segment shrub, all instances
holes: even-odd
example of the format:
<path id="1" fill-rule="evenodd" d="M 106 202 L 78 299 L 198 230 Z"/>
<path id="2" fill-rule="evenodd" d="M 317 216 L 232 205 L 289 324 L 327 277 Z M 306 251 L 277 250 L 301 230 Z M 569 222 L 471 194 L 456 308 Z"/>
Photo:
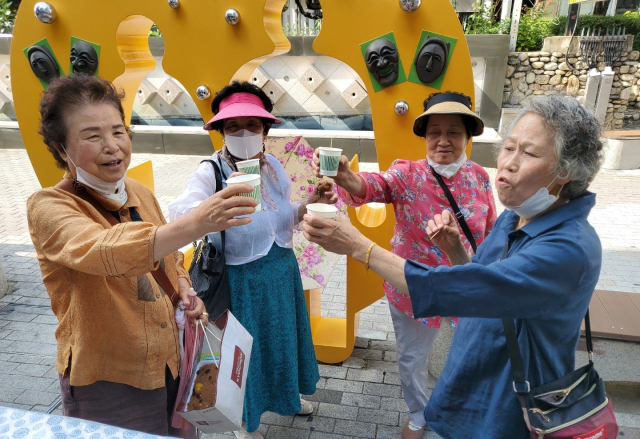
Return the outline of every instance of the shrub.
<path id="1" fill-rule="evenodd" d="M 493 3 L 489 6 L 482 0 L 478 0 L 472 5 L 474 12 L 468 17 L 465 29 L 465 34 L 504 34 L 509 33 L 510 23 L 510 19 L 496 20 L 495 7 Z"/>
<path id="2" fill-rule="evenodd" d="M 635 35 L 633 46 L 633 50 L 640 50 L 640 39 L 638 38 L 640 31 L 640 18 L 638 12 L 627 12 L 623 14 L 611 16 L 597 16 L 589 15 L 579 16 L 578 23 L 576 29 L 575 35 L 579 36 L 582 30 L 587 28 L 596 29 L 601 29 L 603 35 L 606 29 L 616 28 L 616 30 L 621 27 L 626 28 L 626 35 Z M 566 16 L 558 17 L 559 24 L 554 30 L 553 35 L 564 35 L 564 31 L 566 22 Z"/>
<path id="3" fill-rule="evenodd" d="M 531 8 L 527 9 L 521 17 L 518 30 L 518 36 L 516 46 L 516 51 L 526 52 L 540 50 L 542 47 L 544 37 L 553 35 L 558 25 L 558 19 L 554 19 L 545 17 L 543 8 L 539 4 Z"/>
<path id="4" fill-rule="evenodd" d="M 0 33 L 7 34 L 11 33 L 13 29 L 17 7 L 21 1 L 14 2 L 5 0 L 0 0 Z"/>

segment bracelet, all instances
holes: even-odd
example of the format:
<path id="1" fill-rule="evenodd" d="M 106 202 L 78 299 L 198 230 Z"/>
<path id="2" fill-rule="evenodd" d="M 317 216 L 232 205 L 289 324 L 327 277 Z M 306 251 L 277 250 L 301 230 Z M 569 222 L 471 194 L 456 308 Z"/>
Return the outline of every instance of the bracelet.
<path id="1" fill-rule="evenodd" d="M 376 246 L 376 242 L 372 242 L 368 248 L 366 252 L 365 261 L 365 270 L 369 271 L 369 263 L 372 249 Z"/>

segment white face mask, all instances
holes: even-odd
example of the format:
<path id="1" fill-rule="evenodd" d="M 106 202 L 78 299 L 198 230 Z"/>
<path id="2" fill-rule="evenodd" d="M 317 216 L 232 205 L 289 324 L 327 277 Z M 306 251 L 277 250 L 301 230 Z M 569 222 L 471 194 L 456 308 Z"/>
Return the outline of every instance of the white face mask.
<path id="1" fill-rule="evenodd" d="M 225 134 L 224 139 L 228 150 L 231 155 L 237 158 L 244 159 L 249 159 L 255 156 L 261 152 L 263 148 L 263 136 L 261 133 L 257 134 L 245 129 L 242 129 L 235 133 L 231 134 Z"/>
<path id="2" fill-rule="evenodd" d="M 513 211 L 520 217 L 524 219 L 530 219 L 543 212 L 546 210 L 559 199 L 559 195 L 554 196 L 549 193 L 548 189 L 558 177 L 555 177 L 547 187 L 540 188 L 537 192 L 526 200 L 519 206 L 515 207 L 505 205 L 505 209 Z M 563 185 L 558 192 L 558 194 L 561 192 Z"/>
<path id="3" fill-rule="evenodd" d="M 447 178 L 453 177 L 467 160 L 468 159 L 464 151 L 459 158 L 454 162 L 450 164 L 441 164 L 437 163 L 427 156 L 427 161 L 430 166 L 439 174 Z"/>
<path id="4" fill-rule="evenodd" d="M 80 183 L 93 189 L 100 194 L 122 205 L 126 203 L 129 198 L 125 189 L 126 170 L 123 177 L 116 182 L 112 183 L 106 182 L 88 173 L 74 163 L 67 152 L 63 144 L 61 146 L 66 155 L 68 160 L 73 164 L 76 169 L 76 180 Z"/>

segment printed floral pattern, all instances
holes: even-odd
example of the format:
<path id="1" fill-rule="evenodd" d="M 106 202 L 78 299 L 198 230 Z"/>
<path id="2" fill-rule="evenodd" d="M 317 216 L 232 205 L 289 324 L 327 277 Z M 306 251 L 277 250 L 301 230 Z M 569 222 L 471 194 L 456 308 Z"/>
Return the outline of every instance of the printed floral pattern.
<path id="1" fill-rule="evenodd" d="M 322 179 L 315 177 L 312 170 L 312 162 L 314 149 L 309 146 L 304 138 L 299 136 L 294 138 L 269 138 L 265 144 L 266 152 L 274 156 L 280 161 L 291 178 L 292 186 L 291 202 L 299 202 L 309 197 L 313 192 L 315 187 Z M 333 269 L 339 258 L 336 254 L 327 252 L 316 244 L 307 241 L 300 230 L 295 230 L 293 240 L 294 249 L 300 269 L 304 289 L 324 288 Z M 336 205 L 339 210 L 338 217 L 347 217 L 346 206 L 340 199 Z"/>
<path id="2" fill-rule="evenodd" d="M 341 199 L 351 206 L 356 207 L 369 202 L 389 203 L 394 205 L 396 224 L 394 228 L 394 235 L 391 241 L 392 252 L 406 259 L 410 259 L 431 266 L 450 265 L 448 258 L 439 248 L 426 238 L 427 222 L 445 209 L 453 212 L 442 189 L 428 167 L 426 158 L 415 162 L 403 160 L 396 160 L 387 171 L 379 173 L 360 173 L 367 184 L 367 193 L 364 199 L 353 197 L 340 187 L 336 191 Z M 496 211 L 489 176 L 483 168 L 474 162 L 467 161 L 451 179 L 443 178 L 454 196 L 478 246 L 490 232 L 496 219 Z M 385 281 L 384 287 L 388 300 L 401 311 L 413 318 L 413 312 L 409 296 L 403 293 Z M 429 317 L 419 320 L 424 324 L 431 327 L 441 327 L 441 317 Z M 469 254 L 474 254 L 470 245 L 459 226 L 460 235 Z M 457 318 L 452 318 L 452 324 L 457 325 Z"/>

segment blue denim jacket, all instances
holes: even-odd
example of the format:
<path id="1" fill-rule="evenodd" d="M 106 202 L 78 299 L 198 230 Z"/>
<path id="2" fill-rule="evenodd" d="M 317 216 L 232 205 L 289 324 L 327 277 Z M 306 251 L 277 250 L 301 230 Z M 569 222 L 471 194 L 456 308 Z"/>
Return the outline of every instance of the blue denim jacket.
<path id="1" fill-rule="evenodd" d="M 600 274 L 602 255 L 600 240 L 586 219 L 595 202 L 595 194 L 588 193 L 535 219 L 519 230 L 514 230 L 519 218 L 514 212 L 506 211 L 499 217 L 492 232 L 480 246 L 471 263 L 461 266 L 432 268 L 408 260 L 405 265 L 405 273 L 416 317 L 457 315 L 461 317 L 444 370 L 438 380 L 425 412 L 425 418 L 429 426 L 444 438 L 529 438 L 521 409 L 513 390 L 506 344 L 501 318 L 514 318 L 527 378 L 532 388 L 560 378 L 574 370 L 576 349 L 581 325 Z M 506 240 L 510 240 L 508 258 L 500 260 Z"/>

